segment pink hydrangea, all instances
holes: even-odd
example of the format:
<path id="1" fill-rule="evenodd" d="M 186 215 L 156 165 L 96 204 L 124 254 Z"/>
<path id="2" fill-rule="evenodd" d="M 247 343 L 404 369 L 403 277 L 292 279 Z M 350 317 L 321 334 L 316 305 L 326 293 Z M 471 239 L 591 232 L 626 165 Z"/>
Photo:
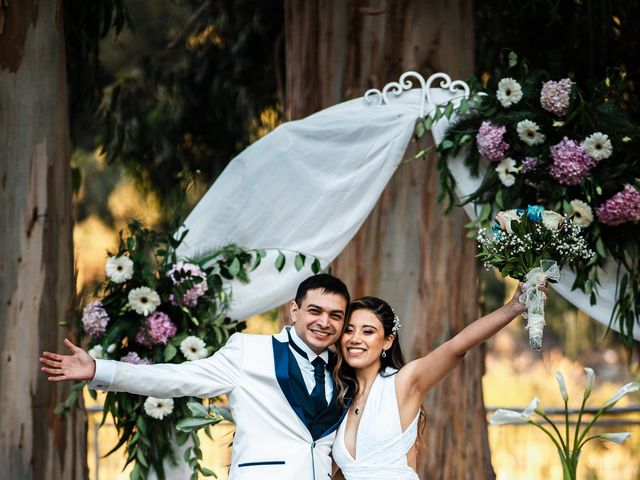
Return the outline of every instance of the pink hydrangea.
<path id="1" fill-rule="evenodd" d="M 180 301 L 176 300 L 173 294 L 169 296 L 171 303 L 175 305 L 179 304 L 190 307 L 196 306 L 199 298 L 208 290 L 208 286 L 206 276 L 199 266 L 194 264 L 180 261 L 173 265 L 173 267 L 169 270 L 168 275 L 171 279 L 174 285 L 181 285 L 185 280 L 199 278 L 203 280 L 198 283 L 194 282 L 192 287 L 184 293 Z"/>
<path id="2" fill-rule="evenodd" d="M 550 149 L 553 162 L 550 171 L 551 176 L 560 183 L 566 185 L 576 185 L 580 184 L 597 162 L 591 157 L 585 153 L 583 147 L 577 142 L 564 137 L 562 141 Z"/>
<path id="3" fill-rule="evenodd" d="M 640 221 L 640 192 L 630 185 L 625 185 L 624 189 L 613 196 L 596 209 L 596 215 L 601 223 L 609 225 L 617 225 L 628 222 L 635 222 Z"/>
<path id="4" fill-rule="evenodd" d="M 128 354 L 120 358 L 120 361 L 132 364 L 141 365 L 149 365 L 153 363 L 149 360 L 145 358 L 141 358 L 136 352 L 129 352 Z"/>
<path id="5" fill-rule="evenodd" d="M 93 338 L 98 338 L 105 334 L 107 325 L 109 321 L 109 317 L 101 302 L 96 301 L 88 304 L 83 308 L 82 322 L 85 332 Z"/>
<path id="6" fill-rule="evenodd" d="M 504 140 L 503 137 L 506 132 L 506 126 L 495 125 L 486 121 L 482 123 L 482 124 L 476 136 L 476 139 L 479 153 L 484 157 L 490 161 L 497 162 L 501 161 L 505 156 L 509 146 Z"/>
<path id="7" fill-rule="evenodd" d="M 546 110 L 558 116 L 563 116 L 567 113 L 569 105 L 571 89 L 573 83 L 568 77 L 559 81 L 549 81 L 544 83 L 541 90 L 540 102 L 542 107 Z"/>
<path id="8" fill-rule="evenodd" d="M 168 315 L 162 312 L 157 311 L 145 318 L 144 322 L 136 337 L 136 342 L 142 345 L 149 347 L 160 344 L 165 345 L 169 339 L 175 336 L 177 329 L 170 319 Z"/>
<path id="9" fill-rule="evenodd" d="M 536 169 L 540 164 L 540 159 L 536 157 L 525 157 L 522 161 L 522 173 L 527 173 L 532 171 Z"/>

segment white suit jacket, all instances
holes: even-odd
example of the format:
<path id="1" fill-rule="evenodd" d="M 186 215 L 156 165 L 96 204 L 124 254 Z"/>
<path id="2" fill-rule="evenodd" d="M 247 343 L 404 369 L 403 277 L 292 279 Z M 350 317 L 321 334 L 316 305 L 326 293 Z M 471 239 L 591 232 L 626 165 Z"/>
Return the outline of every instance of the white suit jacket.
<path id="1" fill-rule="evenodd" d="M 210 397 L 227 394 L 237 430 L 234 438 L 230 478 L 234 480 L 327 480 L 331 478 L 331 462 L 330 453 L 339 421 L 330 427 L 322 437 L 314 441 L 311 434 L 290 403 L 290 395 L 283 380 L 287 374 L 288 335 L 285 330 L 273 336 L 235 333 L 225 346 L 209 358 L 177 364 L 137 365 L 109 360 L 96 360 L 96 373 L 89 387 L 95 389 L 126 392 L 162 398 L 187 396 Z"/>

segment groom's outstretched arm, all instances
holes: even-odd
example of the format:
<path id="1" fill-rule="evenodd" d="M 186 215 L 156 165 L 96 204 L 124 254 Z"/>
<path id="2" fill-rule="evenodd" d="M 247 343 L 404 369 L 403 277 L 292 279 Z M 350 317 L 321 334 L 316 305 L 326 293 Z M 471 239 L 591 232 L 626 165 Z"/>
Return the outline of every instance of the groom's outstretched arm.
<path id="1" fill-rule="evenodd" d="M 66 340 L 67 347 L 71 350 L 72 355 L 63 355 L 45 351 L 39 361 L 44 365 L 42 370 L 49 375 L 49 381 L 80 380 L 90 380 L 90 388 L 112 391 L 120 391 L 163 398 L 187 396 L 212 397 L 231 392 L 237 384 L 242 367 L 242 335 L 236 334 L 229 339 L 226 345 L 209 358 L 177 364 L 136 365 L 110 360 L 94 360 L 85 351 Z"/>

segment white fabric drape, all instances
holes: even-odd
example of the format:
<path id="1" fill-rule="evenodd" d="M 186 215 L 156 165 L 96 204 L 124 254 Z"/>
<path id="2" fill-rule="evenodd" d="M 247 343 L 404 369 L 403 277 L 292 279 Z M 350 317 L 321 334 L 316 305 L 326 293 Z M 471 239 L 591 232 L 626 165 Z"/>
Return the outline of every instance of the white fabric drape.
<path id="1" fill-rule="evenodd" d="M 319 258 L 323 267 L 330 263 L 345 247 L 367 217 L 403 157 L 419 113 L 422 90 L 414 89 L 392 98 L 388 105 L 374 106 L 359 98 L 336 105 L 301 120 L 283 124 L 245 150 L 232 161 L 186 219 L 185 226 L 190 230 L 177 253 L 183 257 L 194 257 L 231 242 L 250 248 L 267 248 L 269 254 L 252 274 L 250 284 L 232 282 L 233 300 L 230 316 L 241 319 L 277 306 L 293 298 L 297 285 L 310 274 L 311 257 L 299 273 L 292 266 L 296 252 Z M 553 287 L 566 298 L 602 323 L 608 324 L 613 299 L 614 283 L 603 283 L 597 306 L 590 306 L 587 298 L 581 292 L 571 292 L 571 273 L 566 271 L 559 285 Z M 451 167 L 458 183 L 458 194 L 463 198 L 477 188 L 480 179 L 471 178 L 459 159 Z M 443 89 L 431 89 L 433 104 L 427 105 L 426 113 L 453 98 L 453 94 Z M 272 266 L 277 254 L 277 248 L 287 254 L 287 267 L 279 274 Z M 436 143 L 442 140 L 447 122 L 443 119 L 432 129 Z M 476 216 L 472 205 L 464 207 L 471 218 Z M 635 338 L 640 340 L 640 330 L 636 324 Z"/>

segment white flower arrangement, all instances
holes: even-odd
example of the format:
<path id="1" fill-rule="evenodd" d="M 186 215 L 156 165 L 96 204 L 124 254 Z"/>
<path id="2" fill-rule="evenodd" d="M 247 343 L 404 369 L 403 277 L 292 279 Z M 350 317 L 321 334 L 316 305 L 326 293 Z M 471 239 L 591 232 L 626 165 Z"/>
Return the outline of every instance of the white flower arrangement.
<path id="1" fill-rule="evenodd" d="M 583 148 L 585 152 L 594 159 L 599 161 L 608 158 L 612 155 L 613 151 L 612 143 L 607 135 L 601 132 L 596 132 L 585 139 L 583 143 Z"/>
<path id="2" fill-rule="evenodd" d="M 105 273 L 110 280 L 115 283 L 122 283 L 133 278 L 134 266 L 133 261 L 126 256 L 122 255 L 120 256 L 112 256 L 108 257 L 105 267 Z"/>
<path id="3" fill-rule="evenodd" d="M 198 337 L 194 336 L 187 336 L 180 344 L 180 350 L 188 361 L 198 360 L 199 359 L 206 358 L 209 354 L 204 341 Z"/>
<path id="4" fill-rule="evenodd" d="M 554 444 L 559 454 L 563 468 L 564 478 L 568 480 L 576 480 L 578 461 L 580 457 L 580 453 L 585 444 L 595 439 L 606 440 L 620 445 L 632 435 L 628 432 L 605 433 L 588 436 L 590 430 L 599 418 L 627 394 L 640 391 L 640 382 L 630 382 L 618 390 L 595 414 L 588 424 L 581 430 L 586 401 L 590 396 L 595 378 L 594 371 L 588 367 L 584 369 L 587 375 L 587 380 L 583 395 L 582 402 L 574 428 L 573 437 L 570 433 L 570 418 L 568 405 L 569 397 L 562 372 L 556 372 L 556 378 L 564 404 L 564 413 L 565 425 L 558 428 L 539 406 L 539 400 L 536 396 L 527 408 L 521 412 L 505 409 L 498 409 L 489 419 L 489 423 L 493 425 L 526 424 L 530 423 L 542 431 Z M 546 427 L 543 423 L 532 419 L 534 414 L 546 422 L 551 428 Z M 564 429 L 565 435 L 560 434 Z"/>
<path id="5" fill-rule="evenodd" d="M 594 218 L 593 211 L 591 207 L 586 203 L 578 199 L 575 199 L 569 202 L 572 212 L 573 212 L 572 221 L 573 224 L 578 226 L 584 228 L 588 227 L 593 222 Z"/>
<path id="6" fill-rule="evenodd" d="M 507 108 L 518 103 L 523 98 L 523 93 L 521 85 L 513 78 L 508 77 L 500 80 L 496 94 L 496 97 L 503 107 Z"/>
<path id="7" fill-rule="evenodd" d="M 540 132 L 540 126 L 536 123 L 532 121 L 528 120 L 522 120 L 517 124 L 516 129 L 519 138 L 526 144 L 530 146 L 538 145 L 544 143 L 546 139 L 546 136 Z"/>
<path id="8" fill-rule="evenodd" d="M 130 291 L 128 295 L 128 302 L 131 308 L 137 313 L 141 315 L 147 316 L 154 312 L 161 302 L 159 295 L 156 291 L 148 287 L 138 287 Z"/>
<path id="9" fill-rule="evenodd" d="M 169 415 L 173 412 L 174 407 L 174 403 L 173 399 L 161 399 L 152 397 L 148 397 L 144 403 L 144 409 L 146 414 L 151 417 L 160 420 Z"/>
<path id="10" fill-rule="evenodd" d="M 511 173 L 516 173 L 520 170 L 515 166 L 517 162 L 513 159 L 508 157 L 500 161 L 499 165 L 494 169 L 498 174 L 499 178 L 503 185 L 509 187 L 515 184 L 515 176 Z"/>

